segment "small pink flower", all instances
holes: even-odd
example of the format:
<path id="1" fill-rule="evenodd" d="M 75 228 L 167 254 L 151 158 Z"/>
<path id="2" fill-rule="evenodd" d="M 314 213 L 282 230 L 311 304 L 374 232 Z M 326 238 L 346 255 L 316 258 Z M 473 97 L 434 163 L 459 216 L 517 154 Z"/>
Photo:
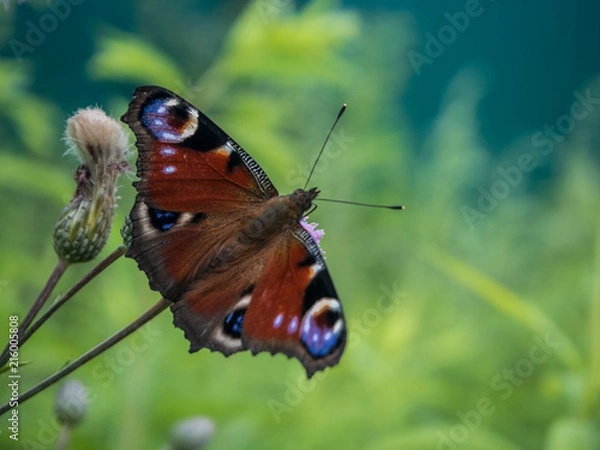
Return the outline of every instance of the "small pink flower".
<path id="1" fill-rule="evenodd" d="M 323 229 L 317 229 L 318 225 L 319 224 L 315 222 L 311 223 L 307 223 L 308 217 L 306 216 L 299 222 L 302 227 L 307 231 L 312 238 L 317 244 L 323 256 L 325 252 L 324 252 L 320 245 L 320 241 L 325 233 Z"/>

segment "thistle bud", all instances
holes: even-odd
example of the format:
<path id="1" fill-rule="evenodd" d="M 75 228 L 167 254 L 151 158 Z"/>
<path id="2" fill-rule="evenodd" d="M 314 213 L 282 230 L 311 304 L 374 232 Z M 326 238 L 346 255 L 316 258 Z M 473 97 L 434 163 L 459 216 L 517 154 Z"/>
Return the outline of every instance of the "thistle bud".
<path id="1" fill-rule="evenodd" d="M 171 438 L 168 446 L 164 448 L 170 450 L 200 450 L 210 439 L 214 432 L 214 425 L 213 421 L 205 417 L 196 417 L 184 420 L 175 424 L 171 431 Z"/>
<path id="2" fill-rule="evenodd" d="M 54 404 L 54 410 L 60 424 L 71 427 L 79 423 L 84 417 L 87 411 L 88 401 L 88 396 L 87 391 L 82 383 L 76 380 L 70 380 L 62 384 L 57 393 Z"/>
<path id="3" fill-rule="evenodd" d="M 93 259 L 103 248 L 108 238 L 112 223 L 116 201 L 116 181 L 119 174 L 129 170 L 126 160 L 128 143 L 121 125 L 98 108 L 81 109 L 67 121 L 66 139 L 70 146 L 69 151 L 77 156 L 81 164 L 76 170 L 74 177 L 77 185 L 75 193 L 69 205 L 63 211 L 54 229 L 54 248 L 60 259 L 70 263 L 84 262 Z"/>
<path id="4" fill-rule="evenodd" d="M 122 239 L 123 239 L 123 244 L 128 248 L 130 247 L 132 240 L 132 223 L 131 219 L 129 215 L 127 215 L 122 226 L 120 231 Z"/>

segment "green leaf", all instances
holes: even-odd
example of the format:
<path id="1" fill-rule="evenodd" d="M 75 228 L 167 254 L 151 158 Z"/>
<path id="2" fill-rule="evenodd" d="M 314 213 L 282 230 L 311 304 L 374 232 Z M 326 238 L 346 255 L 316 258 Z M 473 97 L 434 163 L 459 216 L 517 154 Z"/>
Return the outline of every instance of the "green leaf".
<path id="1" fill-rule="evenodd" d="M 156 48 L 135 36 L 116 32 L 100 38 L 98 44 L 99 49 L 88 65 L 88 71 L 91 77 L 102 80 L 112 80 L 132 82 L 138 84 L 156 84 L 170 86 L 184 79 L 184 77 L 172 59 Z"/>

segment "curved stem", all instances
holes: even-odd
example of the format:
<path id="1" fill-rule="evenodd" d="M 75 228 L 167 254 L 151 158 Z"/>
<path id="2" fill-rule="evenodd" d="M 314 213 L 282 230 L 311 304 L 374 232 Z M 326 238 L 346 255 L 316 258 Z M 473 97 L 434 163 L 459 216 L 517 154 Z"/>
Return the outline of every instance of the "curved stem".
<path id="1" fill-rule="evenodd" d="M 92 359 L 101 354 L 128 336 L 155 317 L 170 306 L 171 302 L 163 298 L 133 322 L 83 355 L 31 389 L 20 395 L 17 400 L 21 404 L 30 398 L 41 392 L 66 376 Z M 9 402 L 0 407 L 0 415 L 10 410 Z"/>
<path id="2" fill-rule="evenodd" d="M 18 330 L 19 341 L 20 337 L 29 326 L 35 317 L 42 308 L 52 292 L 54 288 L 64 273 L 68 266 L 67 261 L 59 260 L 56 265 L 47 282 L 34 303 L 20 324 Z M 9 358 L 9 345 L 8 342 L 0 357 L 0 367 L 4 366 L 7 362 Z"/>
<path id="3" fill-rule="evenodd" d="M 121 245 L 110 254 L 83 277 L 51 306 L 44 314 L 25 331 L 20 339 L 20 347 L 28 340 L 35 331 L 39 328 L 65 303 L 82 288 L 97 276 L 105 269 L 119 258 L 124 255 L 127 250 L 127 246 Z"/>

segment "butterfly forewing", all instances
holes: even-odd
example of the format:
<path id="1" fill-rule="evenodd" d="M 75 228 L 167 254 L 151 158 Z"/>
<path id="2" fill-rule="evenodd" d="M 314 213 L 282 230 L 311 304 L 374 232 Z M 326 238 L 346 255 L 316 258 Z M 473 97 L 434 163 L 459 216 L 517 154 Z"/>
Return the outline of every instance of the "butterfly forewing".
<path id="1" fill-rule="evenodd" d="M 258 202 L 277 195 L 276 190 L 265 173 L 240 146 L 215 124 L 197 109 L 179 96 L 163 88 L 149 86 L 136 89 L 128 111 L 122 118 L 133 130 L 137 138 L 138 156 L 137 167 L 139 180 L 135 186 L 148 204 L 163 211 L 194 212 L 200 205 L 205 211 L 222 209 L 226 210 L 247 208 L 247 203 Z"/>
<path id="2" fill-rule="evenodd" d="M 209 263 L 209 257 L 232 232 L 233 224 L 240 220 L 252 207 L 270 197 L 276 196 L 277 192 L 265 173 L 239 145 L 202 113 L 182 98 L 163 88 L 151 86 L 137 88 L 127 112 L 122 118 L 135 132 L 138 150 L 137 173 L 140 180 L 134 184 L 139 192 L 130 217 L 132 221 L 132 244 L 127 255 L 136 259 L 140 267 L 149 277 L 151 287 L 170 300 L 177 300 L 196 272 Z"/>

